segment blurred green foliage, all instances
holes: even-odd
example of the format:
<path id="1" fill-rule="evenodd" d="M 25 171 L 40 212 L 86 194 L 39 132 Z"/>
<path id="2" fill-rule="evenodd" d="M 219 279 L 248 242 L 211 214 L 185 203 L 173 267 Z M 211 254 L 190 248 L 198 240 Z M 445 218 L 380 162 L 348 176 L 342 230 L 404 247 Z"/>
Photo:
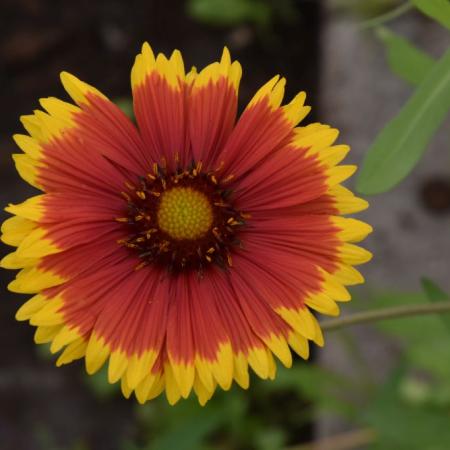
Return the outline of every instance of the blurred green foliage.
<path id="1" fill-rule="evenodd" d="M 266 29 L 271 24 L 273 20 L 278 19 L 289 22 L 297 17 L 297 10 L 294 6 L 294 0 L 188 0 L 187 5 L 187 13 L 196 20 L 203 23 L 214 26 L 237 26 L 244 23 L 252 24 L 260 28 Z"/>
<path id="2" fill-rule="evenodd" d="M 347 14 L 349 13 L 356 14 L 364 18 L 382 15 L 392 9 L 401 4 L 401 0 L 363 0 L 365 1 L 357 0 L 330 0 L 330 3 L 334 8 Z"/>
<path id="3" fill-rule="evenodd" d="M 110 398 L 116 394 L 119 394 L 120 390 L 120 386 L 117 384 L 111 384 L 107 382 L 108 377 L 106 364 L 103 368 L 92 376 L 88 376 L 84 377 L 84 381 L 87 386 L 99 400 L 106 400 Z"/>
<path id="4" fill-rule="evenodd" d="M 414 5 L 425 14 L 445 27 L 450 30 L 450 2 L 447 0 L 411 0 Z"/>
<path id="5" fill-rule="evenodd" d="M 446 117 L 450 107 L 450 48 L 440 60 L 436 63 L 418 86 L 416 90 L 396 117 L 387 124 L 377 137 L 367 153 L 357 181 L 357 189 L 362 193 L 367 195 L 380 193 L 389 190 L 401 181 L 416 165 L 425 151 L 428 144 Z"/>
<path id="6" fill-rule="evenodd" d="M 450 334 L 445 322 L 449 316 L 441 315 L 431 315 L 429 316 L 418 316 L 404 319 L 381 322 L 376 326 L 383 332 L 396 338 L 405 345 L 403 359 L 408 366 L 423 370 L 428 371 L 450 387 L 450 345 L 448 345 Z M 375 309 L 394 305 L 411 305 L 430 301 L 428 293 L 419 293 L 414 295 L 390 294 L 380 295 L 371 300 L 371 307 Z"/>
<path id="7" fill-rule="evenodd" d="M 413 86 L 418 85 L 430 72 L 435 62 L 435 60 L 426 53 L 410 44 L 407 40 L 384 27 L 379 27 L 376 31 L 378 36 L 385 46 L 389 64 L 393 72 L 398 76 Z"/>
<path id="8" fill-rule="evenodd" d="M 133 103 L 131 98 L 129 97 L 122 97 L 114 100 L 114 102 L 129 118 L 134 119 Z"/>
<path id="9" fill-rule="evenodd" d="M 393 373 L 389 381 L 379 389 L 366 413 L 365 420 L 367 424 L 376 430 L 376 441 L 370 450 L 447 450 L 450 442 L 449 412 L 447 408 L 441 408 L 434 405 L 423 403 L 416 403 L 402 393 L 407 380 L 405 370 L 400 369 Z"/>
<path id="10" fill-rule="evenodd" d="M 429 143 L 447 116 L 450 109 L 450 49 L 436 62 L 423 52 L 415 48 L 404 39 L 384 28 L 380 28 L 377 33 L 386 48 L 389 63 L 393 71 L 416 88 L 408 101 L 396 116 L 380 132 L 367 152 L 357 180 L 357 190 L 365 195 L 377 194 L 390 190 L 409 174 L 420 160 Z M 450 2 L 446 0 L 412 0 L 413 4 L 422 12 L 450 29 Z"/>
<path id="11" fill-rule="evenodd" d="M 450 332 L 446 322 L 450 316 L 442 316 L 413 317 L 396 321 L 386 321 L 378 324 L 379 329 L 397 339 L 402 343 L 398 364 L 393 367 L 391 375 L 386 383 L 377 390 L 364 418 L 365 424 L 375 429 L 378 438 L 372 449 L 377 450 L 413 450 L 417 449 L 436 450 L 447 450 L 450 444 L 450 348 L 449 344 Z M 430 280 L 424 280 L 423 285 L 425 293 L 413 294 L 387 294 L 376 296 L 371 303 L 373 309 L 390 305 L 407 305 L 432 301 L 440 301 L 448 299 L 448 295 Z"/>
<path id="12" fill-rule="evenodd" d="M 268 3 L 260 0 L 190 0 L 188 3 L 188 13 L 199 21 L 213 25 L 226 26 L 238 24 L 244 22 L 254 23 L 263 26 L 267 25 L 270 19 L 271 11 Z"/>

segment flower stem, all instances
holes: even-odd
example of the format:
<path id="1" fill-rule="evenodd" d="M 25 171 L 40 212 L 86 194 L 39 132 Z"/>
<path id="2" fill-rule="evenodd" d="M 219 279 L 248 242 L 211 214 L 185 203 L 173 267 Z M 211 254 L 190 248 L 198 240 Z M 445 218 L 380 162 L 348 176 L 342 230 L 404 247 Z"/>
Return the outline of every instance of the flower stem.
<path id="1" fill-rule="evenodd" d="M 437 303 L 412 305 L 384 308 L 379 310 L 356 313 L 341 318 L 328 320 L 321 322 L 321 329 L 329 331 L 349 326 L 389 319 L 420 315 L 441 313 L 450 312 L 450 301 L 442 301 Z"/>
<path id="2" fill-rule="evenodd" d="M 407 3 L 402 4 L 390 11 L 386 13 L 367 20 L 359 24 L 359 29 L 366 29 L 382 25 L 401 16 L 413 8 L 415 6 L 409 1 L 405 2 Z"/>

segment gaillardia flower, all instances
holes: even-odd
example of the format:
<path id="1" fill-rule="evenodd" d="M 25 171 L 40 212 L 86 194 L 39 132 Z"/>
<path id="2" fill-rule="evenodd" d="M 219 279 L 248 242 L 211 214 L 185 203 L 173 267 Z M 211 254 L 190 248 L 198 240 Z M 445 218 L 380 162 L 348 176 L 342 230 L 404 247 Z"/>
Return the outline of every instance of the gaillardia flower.
<path id="1" fill-rule="evenodd" d="M 181 54 L 175 50 L 168 60 L 162 53 L 155 57 L 149 45 L 144 44 L 131 72 L 131 79 L 136 125 L 98 90 L 64 72 L 61 81 L 76 105 L 53 98 L 40 99 L 43 110 L 20 118 L 29 135 L 15 135 L 16 144 L 25 152 L 13 156 L 20 176 L 43 193 L 6 208 L 13 216 L 2 224 L 3 241 L 18 248 L 2 260 L 2 267 L 21 270 L 9 286 L 10 291 L 35 295 L 18 310 L 16 318 L 36 326 L 35 342 L 51 344 L 51 352 L 60 352 L 57 366 L 84 357 L 88 373 L 96 373 L 108 359 L 108 378 L 111 383 L 121 380 L 122 391 L 127 398 L 133 392 L 142 403 L 164 392 L 172 404 L 194 391 L 203 405 L 219 386 L 227 391 L 234 380 L 245 389 L 249 384 L 249 366 L 260 377 L 274 379 L 276 368 L 273 354 L 287 367 L 292 363 L 290 347 L 303 358 L 308 358 L 310 340 L 323 346 L 322 332 L 312 310 L 333 316 L 340 313 L 336 302 L 351 300 L 345 286 L 364 282 L 354 265 L 369 261 L 371 253 L 353 244 L 372 231 L 369 225 L 340 215 L 363 210 L 368 204 L 339 184 L 354 173 L 356 166 L 338 165 L 350 149 L 344 145 L 333 145 L 339 131 L 319 123 L 297 126 L 309 111 L 303 91 L 282 107 L 285 79 L 277 76 L 262 86 L 236 121 L 241 66 L 224 50 L 221 60 L 199 71 L 185 72 Z"/>

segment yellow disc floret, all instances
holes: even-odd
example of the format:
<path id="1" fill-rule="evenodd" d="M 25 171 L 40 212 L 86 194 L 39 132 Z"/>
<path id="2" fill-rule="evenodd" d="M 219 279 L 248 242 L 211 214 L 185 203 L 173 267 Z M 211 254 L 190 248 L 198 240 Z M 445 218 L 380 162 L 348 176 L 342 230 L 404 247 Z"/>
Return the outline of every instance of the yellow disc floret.
<path id="1" fill-rule="evenodd" d="M 158 213 L 158 222 L 160 229 L 175 239 L 182 240 L 184 239 L 193 240 L 200 238 L 206 234 L 211 227 L 213 220 L 213 214 L 210 202 L 204 194 L 197 190 L 187 187 L 177 187 L 169 190 L 164 193 L 161 198 Z"/>

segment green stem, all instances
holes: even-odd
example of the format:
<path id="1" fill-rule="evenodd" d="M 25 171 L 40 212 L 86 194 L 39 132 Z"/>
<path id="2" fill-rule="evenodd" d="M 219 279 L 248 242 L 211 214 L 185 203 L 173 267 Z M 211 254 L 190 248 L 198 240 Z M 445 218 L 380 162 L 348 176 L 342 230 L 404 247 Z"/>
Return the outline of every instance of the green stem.
<path id="1" fill-rule="evenodd" d="M 413 8 L 415 6 L 409 1 L 405 2 L 407 3 L 402 4 L 397 7 L 386 13 L 367 20 L 359 24 L 359 29 L 366 29 L 371 28 L 382 25 L 401 16 Z"/>
<path id="2" fill-rule="evenodd" d="M 342 318 L 326 320 L 321 323 L 321 329 L 328 331 L 335 330 L 344 327 L 383 320 L 396 318 L 413 316 L 417 315 L 432 314 L 450 312 L 450 301 L 442 301 L 437 303 L 401 306 L 397 307 L 391 307 L 372 311 L 356 313 L 350 315 Z"/>

